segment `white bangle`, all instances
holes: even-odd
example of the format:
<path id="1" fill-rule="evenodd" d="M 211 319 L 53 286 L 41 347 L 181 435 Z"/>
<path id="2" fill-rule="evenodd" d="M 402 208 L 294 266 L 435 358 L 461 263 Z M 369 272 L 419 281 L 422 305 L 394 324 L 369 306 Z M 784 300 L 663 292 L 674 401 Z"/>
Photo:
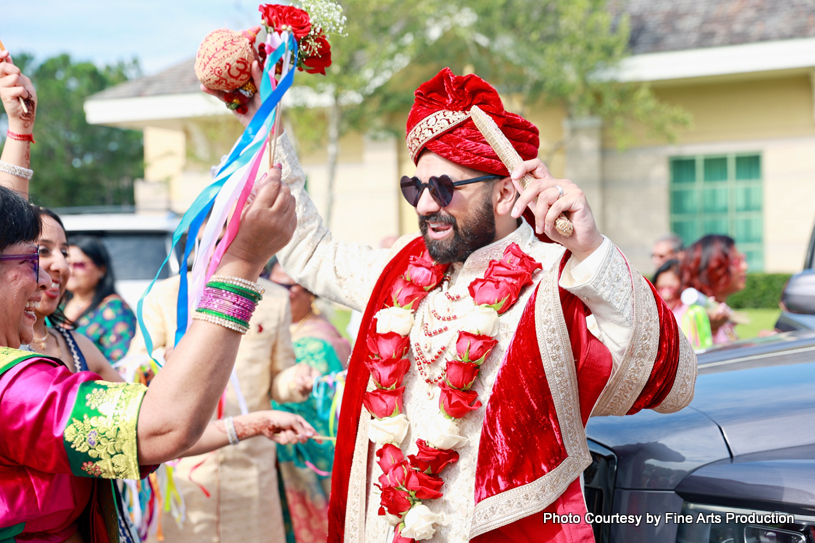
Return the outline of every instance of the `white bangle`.
<path id="1" fill-rule="evenodd" d="M 33 176 L 33 169 L 24 168 L 13 164 L 11 164 L 0 160 L 0 171 L 26 180 L 30 180 Z"/>
<path id="2" fill-rule="evenodd" d="M 226 430 L 227 435 L 230 445 L 237 445 L 240 441 L 237 434 L 234 424 L 233 417 L 230 416 L 224 419 Z"/>

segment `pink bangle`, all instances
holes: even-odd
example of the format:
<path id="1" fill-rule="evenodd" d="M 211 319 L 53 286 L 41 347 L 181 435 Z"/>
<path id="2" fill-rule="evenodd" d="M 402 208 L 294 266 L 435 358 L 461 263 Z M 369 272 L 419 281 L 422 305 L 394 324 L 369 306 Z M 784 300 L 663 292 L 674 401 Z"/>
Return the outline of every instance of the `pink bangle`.
<path id="1" fill-rule="evenodd" d="M 11 131 L 7 129 L 7 137 L 14 140 L 23 141 L 27 141 L 31 143 L 36 143 L 34 139 L 32 134 L 18 134 Z"/>

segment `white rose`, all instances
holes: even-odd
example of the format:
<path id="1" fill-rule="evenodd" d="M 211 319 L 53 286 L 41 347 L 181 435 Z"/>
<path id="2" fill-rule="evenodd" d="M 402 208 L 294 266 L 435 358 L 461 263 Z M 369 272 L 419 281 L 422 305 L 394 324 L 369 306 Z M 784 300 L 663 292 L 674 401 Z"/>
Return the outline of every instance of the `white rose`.
<path id="1" fill-rule="evenodd" d="M 405 525 L 401 532 L 402 537 L 412 538 L 418 540 L 430 539 L 434 536 L 436 529 L 435 524 L 441 520 L 441 516 L 433 513 L 428 507 L 422 504 L 418 504 L 411 508 L 405 516 L 404 521 Z"/>
<path id="2" fill-rule="evenodd" d="M 403 413 L 393 417 L 389 417 L 381 420 L 374 418 L 371 421 L 369 428 L 369 439 L 379 445 L 383 445 L 389 443 L 400 444 L 403 440 L 406 434 L 408 427 L 408 420 Z"/>
<path id="3" fill-rule="evenodd" d="M 427 436 L 427 442 L 433 447 L 446 450 L 460 447 L 468 443 L 468 439 L 460 434 L 460 429 L 457 422 L 453 419 L 449 419 L 440 414 L 434 418 Z"/>
<path id="4" fill-rule="evenodd" d="M 380 310 L 376 315 L 377 322 L 376 331 L 379 335 L 391 332 L 395 332 L 404 337 L 408 335 L 414 324 L 414 316 L 412 311 L 399 307 L 394 306 Z"/>
<path id="5" fill-rule="evenodd" d="M 499 324 L 499 315 L 492 307 L 474 306 L 475 307 L 464 316 L 462 330 L 474 334 L 494 337 L 498 334 Z"/>

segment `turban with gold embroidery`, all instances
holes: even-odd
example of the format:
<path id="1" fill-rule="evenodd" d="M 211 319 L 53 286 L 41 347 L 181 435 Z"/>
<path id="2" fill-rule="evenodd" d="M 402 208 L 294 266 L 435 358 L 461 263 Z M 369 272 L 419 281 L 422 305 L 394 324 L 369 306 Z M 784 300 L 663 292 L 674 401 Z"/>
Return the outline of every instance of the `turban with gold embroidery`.
<path id="1" fill-rule="evenodd" d="M 413 161 L 417 163 L 422 150 L 427 149 L 459 165 L 491 174 L 508 176 L 509 172 L 470 118 L 469 113 L 472 106 L 477 105 L 493 119 L 523 159 L 528 160 L 538 157 L 539 133 L 535 125 L 518 115 L 505 110 L 497 91 L 484 80 L 475 75 L 457 76 L 448 68 L 444 68 L 434 77 L 420 86 L 415 92 L 415 100 L 407 121 L 407 147 Z"/>

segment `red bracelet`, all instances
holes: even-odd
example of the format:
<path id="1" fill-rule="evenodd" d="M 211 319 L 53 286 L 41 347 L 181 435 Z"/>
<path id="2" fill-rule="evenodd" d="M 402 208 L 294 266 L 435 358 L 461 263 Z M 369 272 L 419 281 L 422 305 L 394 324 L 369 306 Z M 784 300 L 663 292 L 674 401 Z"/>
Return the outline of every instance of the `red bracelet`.
<path id="1" fill-rule="evenodd" d="M 19 134 L 12 132 L 8 129 L 7 134 L 8 138 L 20 141 L 27 141 L 32 143 L 36 143 L 34 139 L 32 134 Z"/>

